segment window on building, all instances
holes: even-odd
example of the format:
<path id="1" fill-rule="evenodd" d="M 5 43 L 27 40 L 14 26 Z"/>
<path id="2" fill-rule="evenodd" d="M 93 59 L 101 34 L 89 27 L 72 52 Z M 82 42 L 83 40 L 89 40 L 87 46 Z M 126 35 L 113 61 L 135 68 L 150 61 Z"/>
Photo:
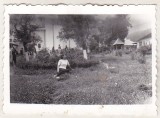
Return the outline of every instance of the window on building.
<path id="1" fill-rule="evenodd" d="M 41 44 L 38 44 L 38 48 L 41 48 Z"/>

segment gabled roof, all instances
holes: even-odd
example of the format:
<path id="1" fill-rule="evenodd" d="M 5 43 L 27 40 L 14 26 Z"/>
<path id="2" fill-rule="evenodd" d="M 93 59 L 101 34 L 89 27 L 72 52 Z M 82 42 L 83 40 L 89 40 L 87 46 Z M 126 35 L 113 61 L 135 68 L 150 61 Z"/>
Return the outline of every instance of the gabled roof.
<path id="1" fill-rule="evenodd" d="M 151 38 L 151 33 L 148 34 L 138 40 L 139 41 L 146 39 Z"/>
<path id="2" fill-rule="evenodd" d="M 133 41 L 137 42 L 145 36 L 151 33 L 151 29 L 142 30 L 138 30 L 137 28 L 137 31 L 131 32 L 130 31 L 127 37 L 129 39 Z"/>
<path id="3" fill-rule="evenodd" d="M 115 45 L 120 45 L 118 44 L 124 45 L 124 41 L 123 43 L 119 38 L 112 44 Z"/>

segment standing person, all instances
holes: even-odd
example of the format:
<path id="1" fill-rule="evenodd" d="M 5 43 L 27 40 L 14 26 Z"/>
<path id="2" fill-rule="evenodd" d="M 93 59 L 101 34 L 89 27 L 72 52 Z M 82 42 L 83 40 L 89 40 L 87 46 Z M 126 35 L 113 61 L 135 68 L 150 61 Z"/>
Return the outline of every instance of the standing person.
<path id="1" fill-rule="evenodd" d="M 66 52 L 68 49 L 67 44 L 65 47 Z"/>
<path id="2" fill-rule="evenodd" d="M 66 44 L 64 52 L 65 54 L 66 56 L 68 52 L 68 48 Z"/>
<path id="3" fill-rule="evenodd" d="M 52 53 L 55 52 L 54 45 L 52 48 Z"/>
<path id="4" fill-rule="evenodd" d="M 60 57 L 62 58 L 58 61 L 57 70 L 57 74 L 53 77 L 56 77 L 57 79 L 61 78 L 59 76 L 70 71 L 72 69 L 70 65 L 68 60 L 67 59 L 65 55 L 63 56 Z"/>
<path id="5" fill-rule="evenodd" d="M 58 47 L 58 57 L 61 57 L 62 56 L 62 52 L 60 44 Z"/>
<path id="6" fill-rule="evenodd" d="M 21 48 L 20 53 L 20 55 L 23 55 L 23 48 Z"/>
<path id="7" fill-rule="evenodd" d="M 17 60 L 16 62 L 16 60 L 18 52 L 17 51 L 13 45 L 11 52 L 12 55 L 12 59 L 13 65 L 16 65 Z"/>

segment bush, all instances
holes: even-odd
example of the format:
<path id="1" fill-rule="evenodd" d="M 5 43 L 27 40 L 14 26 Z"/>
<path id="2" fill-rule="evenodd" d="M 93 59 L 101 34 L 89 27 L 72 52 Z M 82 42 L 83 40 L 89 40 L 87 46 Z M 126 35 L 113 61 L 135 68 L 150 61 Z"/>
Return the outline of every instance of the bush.
<path id="1" fill-rule="evenodd" d="M 144 56 L 139 56 L 138 58 L 138 62 L 142 64 L 145 64 L 146 62 L 146 60 Z"/>
<path id="2" fill-rule="evenodd" d="M 69 61 L 72 68 L 79 67 L 84 67 L 85 68 L 90 67 L 96 64 L 98 64 L 98 60 L 89 59 L 87 60 L 83 58 L 83 54 L 82 50 L 74 49 L 73 49 L 66 51 L 65 54 L 67 57 L 67 58 Z"/>
<path id="3" fill-rule="evenodd" d="M 22 56 L 20 56 L 17 60 L 17 67 L 21 68 L 22 69 L 56 69 L 57 67 L 58 62 L 59 58 L 56 54 L 52 54 L 50 55 L 48 51 L 44 49 L 44 50 L 41 51 L 37 54 L 35 59 L 33 60 L 28 61 L 30 62 L 26 62 L 25 58 Z M 90 59 L 91 60 L 86 60 L 83 58 L 83 54 L 81 50 L 73 49 L 67 51 L 63 50 L 62 50 L 63 52 L 67 57 L 69 61 L 72 68 L 78 67 L 82 67 L 85 68 L 93 66 L 99 63 L 98 60 Z"/>
<path id="4" fill-rule="evenodd" d="M 100 62 L 97 60 L 92 60 L 78 59 L 72 59 L 70 62 L 72 68 L 79 67 L 87 68 L 93 66 L 94 66 Z"/>
<path id="5" fill-rule="evenodd" d="M 21 68 L 22 69 L 56 69 L 57 68 L 57 64 L 58 60 L 57 63 L 55 59 L 53 60 L 49 59 L 51 60 L 47 62 L 41 62 L 36 60 L 32 60 L 28 62 L 27 63 L 24 59 L 23 61 L 23 57 L 19 57 L 18 61 L 19 60 L 17 63 L 17 67 Z"/>
<path id="6" fill-rule="evenodd" d="M 131 55 L 131 60 L 135 60 L 136 56 L 136 54 L 137 53 L 133 52 L 129 55 Z"/>
<path id="7" fill-rule="evenodd" d="M 39 51 L 36 56 L 36 58 L 31 60 L 28 62 L 26 62 L 25 58 L 22 56 L 18 57 L 17 62 L 17 67 L 24 69 L 54 69 L 52 68 L 56 69 L 59 58 L 56 56 L 50 55 L 49 51 L 46 49 L 42 49 L 44 50 Z"/>
<path id="8" fill-rule="evenodd" d="M 116 56 L 122 56 L 122 50 L 116 50 L 115 55 Z"/>
<path id="9" fill-rule="evenodd" d="M 50 58 L 50 54 L 48 50 L 47 49 L 43 49 L 37 53 L 36 57 L 37 61 L 39 61 L 43 63 L 47 62 L 49 59 Z"/>
<path id="10" fill-rule="evenodd" d="M 141 47 L 137 50 L 142 56 L 144 56 L 152 49 L 148 46 L 143 46 Z"/>
<path id="11" fill-rule="evenodd" d="M 143 46 L 141 47 L 137 50 L 138 54 L 138 55 L 137 59 L 139 63 L 144 64 L 146 63 L 146 59 L 145 56 L 147 53 L 148 55 L 150 51 L 151 53 L 151 47 L 149 46 Z"/>
<path id="12" fill-rule="evenodd" d="M 123 50 L 124 54 L 130 54 L 132 52 L 128 49 L 125 49 Z"/>

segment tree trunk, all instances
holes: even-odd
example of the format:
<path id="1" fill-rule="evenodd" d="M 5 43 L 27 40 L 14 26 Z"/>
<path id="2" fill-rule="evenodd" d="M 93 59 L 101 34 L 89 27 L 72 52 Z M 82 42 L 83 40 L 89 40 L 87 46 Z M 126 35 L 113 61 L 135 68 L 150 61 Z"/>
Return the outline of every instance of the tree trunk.
<path id="1" fill-rule="evenodd" d="M 27 49 L 27 43 L 23 43 L 23 45 L 25 53 L 25 57 L 26 61 L 29 61 L 29 57 Z"/>
<path id="2" fill-rule="evenodd" d="M 84 59 L 86 59 L 87 61 L 88 57 L 86 49 L 83 49 L 83 55 Z"/>
<path id="3" fill-rule="evenodd" d="M 86 59 L 87 61 L 88 57 L 87 52 L 87 48 L 86 39 L 84 43 L 83 41 L 82 49 L 83 47 L 83 55 L 84 59 Z"/>
<path id="4" fill-rule="evenodd" d="M 91 51 L 89 47 L 87 50 L 87 53 L 90 53 Z"/>
<path id="5" fill-rule="evenodd" d="M 25 52 L 25 55 L 26 61 L 29 61 L 29 57 L 28 52 Z"/>
<path id="6" fill-rule="evenodd" d="M 36 56 L 36 53 L 34 51 L 33 53 L 33 57 L 35 60 Z"/>

